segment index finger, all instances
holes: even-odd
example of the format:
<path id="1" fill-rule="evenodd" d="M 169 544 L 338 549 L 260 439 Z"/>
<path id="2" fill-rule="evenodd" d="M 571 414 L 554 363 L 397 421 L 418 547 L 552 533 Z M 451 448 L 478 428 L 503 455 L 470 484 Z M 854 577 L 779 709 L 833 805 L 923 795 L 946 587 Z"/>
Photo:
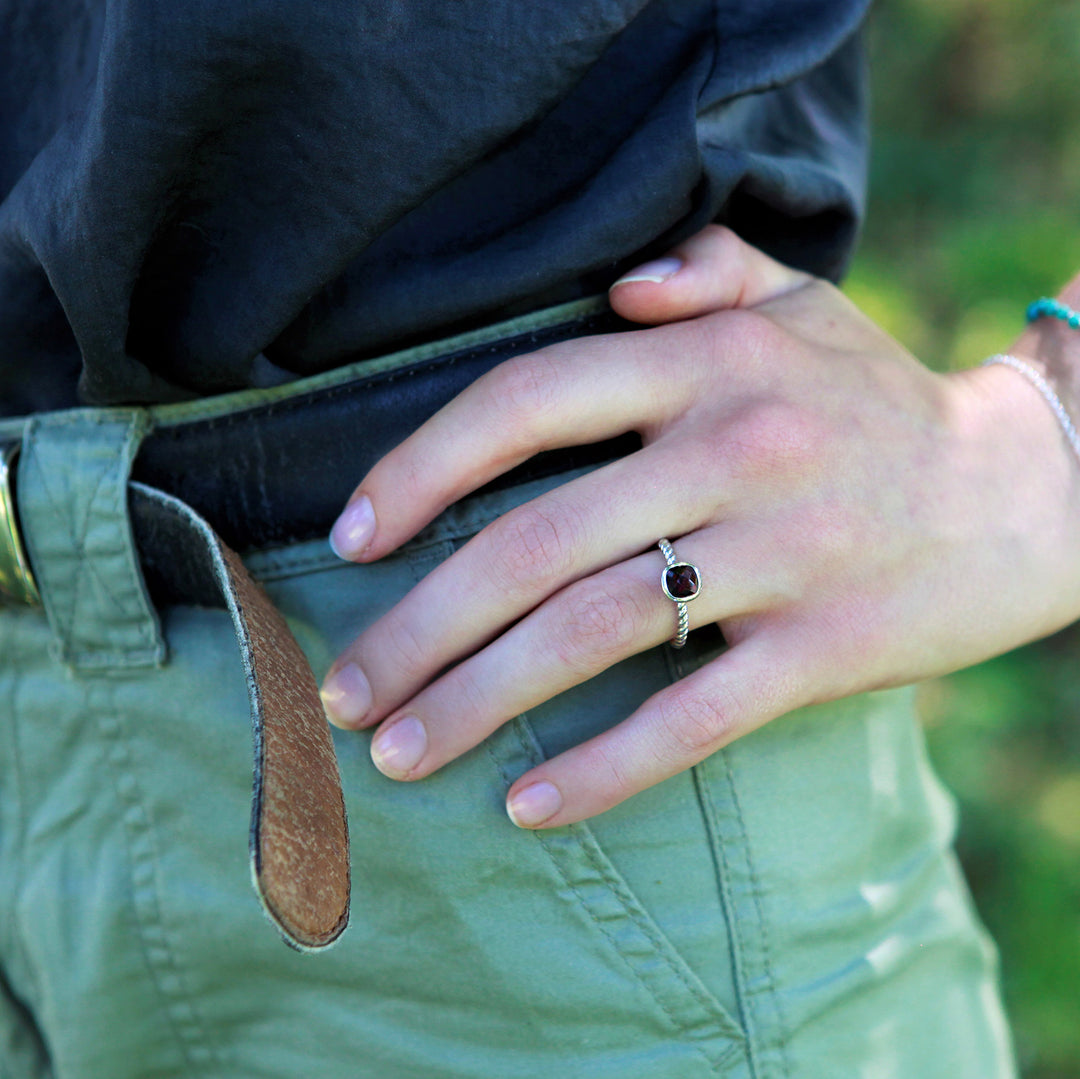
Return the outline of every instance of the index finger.
<path id="1" fill-rule="evenodd" d="M 450 503 L 541 451 L 603 440 L 634 429 L 644 434 L 686 406 L 696 393 L 702 378 L 715 378 L 716 326 L 696 321 L 701 315 L 745 304 L 759 304 L 806 284 L 811 278 L 780 264 L 720 226 L 710 226 L 675 249 L 680 270 L 660 284 L 626 274 L 612 289 L 612 306 L 629 319 L 667 323 L 666 327 L 564 342 L 506 362 L 480 378 L 377 464 L 359 485 L 333 531 L 331 541 L 341 556 L 364 561 L 380 557 L 402 544 Z"/>
<path id="2" fill-rule="evenodd" d="M 379 461 L 363 479 L 331 534 L 331 542 L 341 556 L 366 561 L 380 557 L 407 540 L 450 504 L 541 451 L 601 441 L 660 421 L 673 410 L 684 409 L 698 390 L 693 379 L 674 380 L 661 402 L 656 393 L 657 372 L 669 363 L 673 347 L 692 352 L 692 327 L 671 327 L 584 338 L 555 345 L 506 361 L 479 378 Z"/>

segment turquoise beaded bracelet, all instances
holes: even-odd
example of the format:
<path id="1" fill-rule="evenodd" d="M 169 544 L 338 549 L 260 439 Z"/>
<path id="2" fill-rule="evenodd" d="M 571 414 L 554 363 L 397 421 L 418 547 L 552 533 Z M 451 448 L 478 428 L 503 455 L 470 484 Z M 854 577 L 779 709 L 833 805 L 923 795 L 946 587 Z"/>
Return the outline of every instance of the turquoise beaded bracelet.
<path id="1" fill-rule="evenodd" d="M 1051 317 L 1059 319 L 1067 323 L 1071 328 L 1080 330 L 1080 313 L 1052 298 L 1043 297 L 1029 304 L 1026 314 L 1027 322 L 1032 322 L 1042 317 Z"/>

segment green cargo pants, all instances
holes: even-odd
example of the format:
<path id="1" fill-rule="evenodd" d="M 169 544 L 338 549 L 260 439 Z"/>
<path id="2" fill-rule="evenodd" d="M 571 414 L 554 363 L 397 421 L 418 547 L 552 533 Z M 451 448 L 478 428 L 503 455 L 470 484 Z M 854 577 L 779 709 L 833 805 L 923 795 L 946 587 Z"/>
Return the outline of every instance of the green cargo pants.
<path id="1" fill-rule="evenodd" d="M 30 472 L 20 496 L 28 527 L 52 531 L 30 543 L 49 585 L 45 608 L 0 608 L 0 1074 L 6 1079 L 141 1079 L 156 1077 L 384 1079 L 693 1079 L 706 1076 L 895 1079 L 1002 1079 L 1015 1073 L 995 983 L 995 953 L 975 919 L 951 852 L 953 809 L 927 764 L 908 690 L 875 694 L 791 714 L 591 822 L 539 833 L 514 829 L 502 808 L 508 784 L 538 761 L 622 719 L 646 696 L 710 657 L 716 638 L 696 633 L 685 650 L 653 649 L 513 721 L 466 756 L 417 784 L 394 783 L 373 769 L 364 734 L 334 732 L 352 832 L 352 926 L 331 951 L 304 956 L 283 945 L 252 894 L 245 857 L 251 778 L 247 691 L 230 620 L 223 611 L 180 605 L 154 611 L 143 592 L 123 514 L 124 467 L 142 412 L 72 415 L 59 444 L 54 426 L 0 425 L 41 445 L 22 448 L 53 467 Z M 463 500 L 395 555 L 366 566 L 341 564 L 322 540 L 259 552 L 247 558 L 321 676 L 338 651 L 477 529 L 566 475 Z M 352 368 L 320 379 L 350 379 Z"/>

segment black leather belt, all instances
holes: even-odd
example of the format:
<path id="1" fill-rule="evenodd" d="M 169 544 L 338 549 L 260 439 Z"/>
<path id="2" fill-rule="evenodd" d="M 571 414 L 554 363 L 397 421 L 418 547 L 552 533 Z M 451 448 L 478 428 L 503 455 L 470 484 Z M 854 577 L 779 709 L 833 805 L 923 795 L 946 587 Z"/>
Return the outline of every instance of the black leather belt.
<path id="1" fill-rule="evenodd" d="M 607 310 L 556 325 L 476 346 L 460 348 L 402 368 L 360 376 L 345 385 L 335 385 L 249 408 L 191 421 L 156 424 L 142 443 L 131 478 L 175 495 L 203 516 L 229 545 L 241 552 L 325 536 L 357 483 L 382 456 L 473 381 L 503 360 L 562 340 L 623 329 L 630 325 Z M 632 439 L 542 454 L 491 485 L 505 486 L 562 469 L 610 459 L 634 444 Z"/>
<path id="2" fill-rule="evenodd" d="M 248 678 L 254 738 L 254 787 L 249 848 L 259 898 L 290 944 L 309 951 L 335 941 L 347 924 L 350 886 L 347 824 L 333 745 L 310 668 L 285 623 L 236 553 L 325 536 L 356 484 L 379 458 L 474 380 L 503 360 L 556 342 L 630 327 L 600 304 L 568 305 L 568 316 L 520 333 L 482 333 L 425 349 L 416 361 L 402 364 L 376 360 L 358 366 L 347 381 L 331 376 L 257 394 L 149 409 L 150 427 L 135 458 L 128 487 L 130 520 L 146 583 L 155 601 L 224 607 L 231 614 Z M 18 442 L 0 442 L 0 599 L 23 604 L 37 602 L 33 576 L 18 533 L 11 470 Z M 542 454 L 488 485 L 495 488 L 617 457 L 640 445 L 635 435 L 603 443 Z"/>

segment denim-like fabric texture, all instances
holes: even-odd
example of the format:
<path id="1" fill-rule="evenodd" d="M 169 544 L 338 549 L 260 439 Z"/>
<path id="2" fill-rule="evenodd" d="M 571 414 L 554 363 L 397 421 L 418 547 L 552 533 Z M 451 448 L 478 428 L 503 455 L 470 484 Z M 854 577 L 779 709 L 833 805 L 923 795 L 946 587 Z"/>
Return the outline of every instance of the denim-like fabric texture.
<path id="1" fill-rule="evenodd" d="M 509 783 L 541 757 L 620 719 L 676 674 L 668 649 L 650 651 L 513 722 L 460 760 L 418 784 L 398 784 L 376 773 L 367 754 L 368 735 L 335 732 L 353 838 L 353 924 L 329 955 L 305 958 L 280 944 L 250 891 L 245 855 L 250 779 L 246 689 L 227 614 L 178 606 L 163 613 L 171 661 L 162 669 L 70 678 L 48 658 L 49 629 L 39 611 L 0 612 L 0 964 L 12 1001 L 3 1003 L 0 1073 L 12 1079 L 143 1079 L 154 1077 L 424 1079 L 531 1079 L 547 1073 L 590 1079 L 879 1075 L 905 1079 L 1005 1079 L 1013 1075 L 990 947 L 976 923 L 950 852 L 952 809 L 927 767 L 907 691 L 879 694 L 790 715 L 588 824 L 536 834 L 517 830 L 507 821 L 502 803 Z M 321 675 L 338 649 L 488 518 L 539 490 L 539 484 L 458 506 L 399 555 L 365 567 L 343 565 L 316 541 L 252 561 Z M 43 1043 L 51 1071 L 30 1050 Z"/>
<path id="2" fill-rule="evenodd" d="M 719 217 L 779 257 L 833 278 L 844 264 L 861 210 L 864 166 L 864 90 L 856 36 L 868 0 L 613 0 L 441 3 L 424 0 L 331 0 L 303 6 L 285 0 L 0 0 L 0 416 L 74 405 L 97 404 L 159 401 L 231 390 L 326 370 L 366 354 L 605 289 L 619 271 Z"/>
<path id="3" fill-rule="evenodd" d="M 32 417 L 22 431 L 18 488 L 19 516 L 44 609 L 54 633 L 51 651 L 63 664 L 79 669 L 154 666 L 164 661 L 165 651 L 156 613 L 146 596 L 128 520 L 128 477 L 131 463 L 147 426 L 147 416 L 134 411 L 75 410 Z"/>
<path id="4" fill-rule="evenodd" d="M 423 782 L 398 784 L 374 770 L 365 733 L 334 732 L 352 838 L 353 923 L 331 952 L 311 958 L 283 946 L 251 891 L 245 855 L 251 782 L 247 688 L 231 620 L 226 612 L 176 605 L 160 612 L 169 660 L 161 667 L 70 670 L 52 650 L 53 630 L 41 609 L 0 608 L 0 1075 L 7 1079 L 524 1079 L 550 1074 L 580 1079 L 833 1079 L 840 1075 L 906 1079 L 1011 1079 L 1016 1074 L 997 992 L 995 952 L 977 922 L 952 854 L 953 808 L 927 765 L 909 690 L 880 693 L 807 709 L 784 717 L 592 821 L 548 832 L 518 831 L 506 818 L 503 799 L 510 783 L 535 763 L 621 720 L 653 693 L 715 655 L 716 636 L 697 630 L 682 652 L 653 648 L 510 722 L 480 745 Z M 459 501 L 396 554 L 369 565 L 344 564 L 319 539 L 252 555 L 248 560 L 321 677 L 342 647 L 490 520 L 575 474 L 565 473 Z M 102 472 L 94 454 L 73 453 L 59 498 L 84 507 Z M 73 577 L 80 545 L 67 542 L 44 551 L 57 581 Z M 103 559 L 103 595 L 130 584 L 123 560 Z M 157 422 L 175 411 L 218 410 L 218 402 L 154 409 Z M 288 391 L 238 394 L 235 406 Z M 103 617 L 98 632 L 108 642 L 115 630 Z"/>

